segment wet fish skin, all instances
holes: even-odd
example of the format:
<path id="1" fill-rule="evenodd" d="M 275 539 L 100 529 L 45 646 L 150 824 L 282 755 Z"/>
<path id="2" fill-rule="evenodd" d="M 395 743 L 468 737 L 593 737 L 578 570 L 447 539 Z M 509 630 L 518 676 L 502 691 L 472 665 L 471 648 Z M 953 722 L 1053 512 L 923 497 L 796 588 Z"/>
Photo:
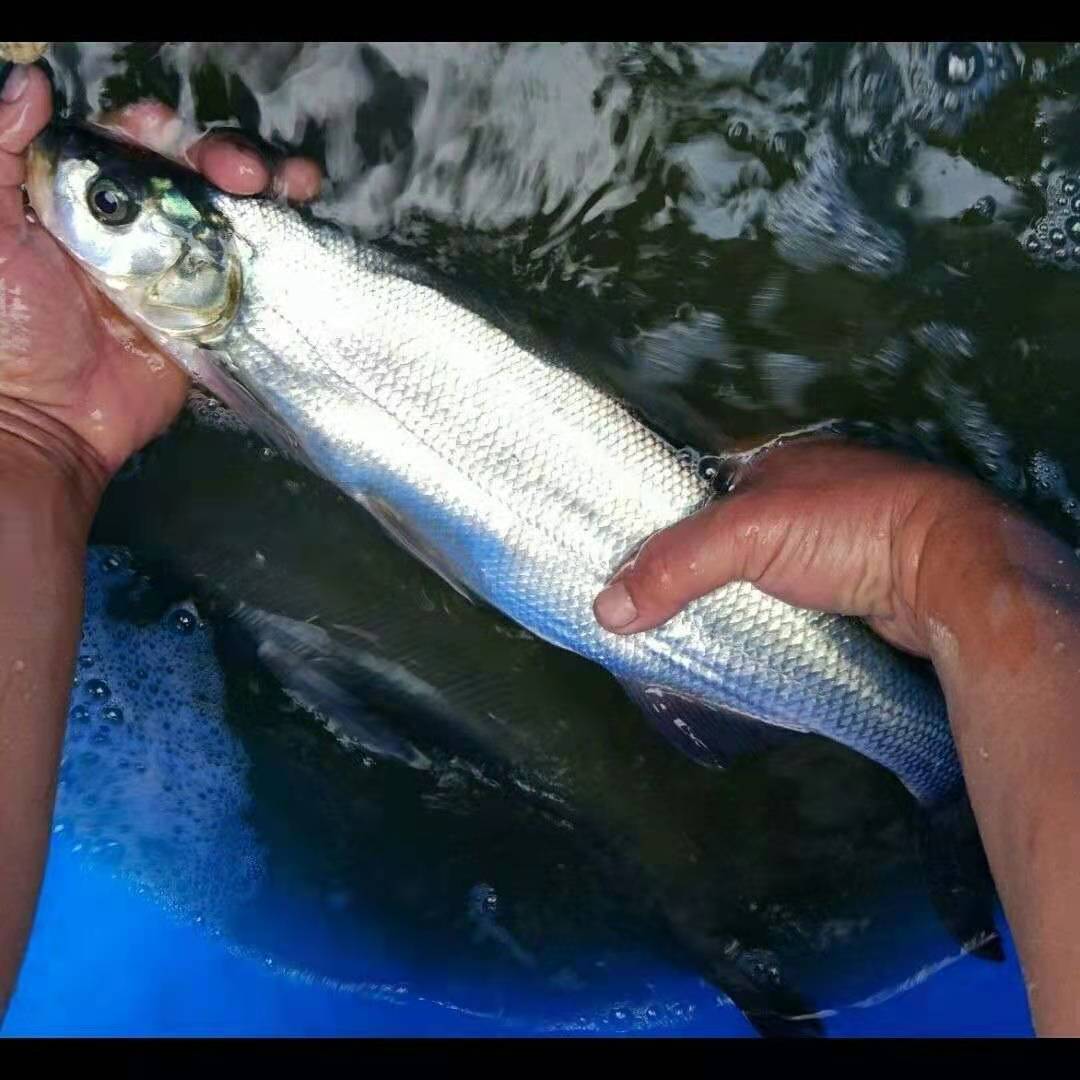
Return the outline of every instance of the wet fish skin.
<path id="1" fill-rule="evenodd" d="M 167 169 L 80 136 L 36 158 L 29 187 L 44 222 L 86 264 L 106 290 L 216 393 L 259 414 L 291 451 L 382 520 L 412 552 L 543 639 L 598 662 L 627 684 L 655 691 L 654 722 L 691 753 L 695 751 L 694 711 L 704 705 L 782 729 L 809 731 L 836 740 L 891 769 L 920 801 L 930 804 L 956 792 L 962 781 L 940 690 L 926 671 L 888 647 L 856 620 L 794 609 L 744 583 L 733 583 L 697 601 L 661 628 L 627 637 L 608 633 L 593 618 L 592 600 L 612 574 L 652 534 L 703 507 L 713 492 L 690 456 L 669 445 L 629 411 L 547 351 L 512 334 L 422 269 L 284 205 L 215 193 L 189 177 L 167 181 L 198 213 L 163 211 L 158 194 Z M 138 273 L 108 241 L 86 207 L 86 183 L 114 173 L 128 186 L 149 225 Z"/>

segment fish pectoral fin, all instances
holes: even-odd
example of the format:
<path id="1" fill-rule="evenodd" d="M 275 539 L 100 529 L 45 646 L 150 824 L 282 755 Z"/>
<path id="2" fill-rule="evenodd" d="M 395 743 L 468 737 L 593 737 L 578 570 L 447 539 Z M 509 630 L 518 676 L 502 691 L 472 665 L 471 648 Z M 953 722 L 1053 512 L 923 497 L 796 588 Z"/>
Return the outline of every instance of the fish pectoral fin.
<path id="1" fill-rule="evenodd" d="M 297 439 L 285 424 L 277 418 L 256 392 L 244 383 L 238 374 L 222 370 L 218 354 L 213 349 L 200 348 L 192 351 L 190 363 L 193 377 L 211 396 L 220 400 L 245 424 L 285 457 L 313 471 L 317 471 L 304 453 Z"/>
<path id="2" fill-rule="evenodd" d="M 772 725 L 751 716 L 733 710 L 721 708 L 667 689 L 628 680 L 619 680 L 625 691 L 654 727 L 678 749 L 698 763 L 715 768 L 726 768 L 739 758 L 763 753 L 805 738 L 804 733 Z"/>
<path id="3" fill-rule="evenodd" d="M 481 599 L 465 583 L 459 569 L 441 552 L 433 548 L 408 521 L 404 516 L 379 498 L 364 494 L 354 494 L 355 500 L 366 509 L 392 538 L 415 558 L 437 574 L 466 600 L 475 604 L 482 603 Z"/>
<path id="4" fill-rule="evenodd" d="M 337 723 L 346 735 L 375 757 L 395 760 L 416 769 L 430 768 L 430 759 L 373 712 L 364 698 L 362 673 L 336 652 L 329 636 L 318 626 L 240 605 L 233 616 L 254 638 L 258 658 L 294 699 L 305 708 Z"/>

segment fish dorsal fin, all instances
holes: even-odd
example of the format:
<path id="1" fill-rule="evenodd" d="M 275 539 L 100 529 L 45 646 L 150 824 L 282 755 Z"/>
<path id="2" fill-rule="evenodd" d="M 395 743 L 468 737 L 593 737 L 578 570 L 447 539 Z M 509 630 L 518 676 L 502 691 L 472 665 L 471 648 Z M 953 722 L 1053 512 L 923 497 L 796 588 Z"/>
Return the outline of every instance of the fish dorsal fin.
<path id="1" fill-rule="evenodd" d="M 443 553 L 433 548 L 404 515 L 379 498 L 358 492 L 353 498 L 367 510 L 390 536 L 404 549 L 438 575 L 465 599 L 474 604 L 483 602 L 466 583 L 459 568 Z"/>
<path id="2" fill-rule="evenodd" d="M 625 691 L 654 727 L 678 749 L 700 764 L 715 768 L 726 768 L 739 758 L 758 754 L 790 744 L 805 737 L 804 733 L 771 725 L 746 714 L 712 705 L 667 689 L 626 680 L 619 680 Z"/>

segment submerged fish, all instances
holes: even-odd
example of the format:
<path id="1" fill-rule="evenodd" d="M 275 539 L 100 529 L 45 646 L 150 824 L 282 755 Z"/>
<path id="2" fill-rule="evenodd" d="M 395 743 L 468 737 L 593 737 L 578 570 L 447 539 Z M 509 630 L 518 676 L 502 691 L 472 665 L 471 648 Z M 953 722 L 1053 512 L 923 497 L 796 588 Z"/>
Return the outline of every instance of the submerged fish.
<path id="1" fill-rule="evenodd" d="M 172 915 L 189 920 L 279 973 L 302 973 L 366 995 L 445 1001 L 456 1010 L 478 1011 L 507 1026 L 563 1024 L 584 1012 L 623 1028 L 609 1003 L 633 1001 L 659 1021 L 675 1001 L 645 984 L 673 944 L 658 928 L 649 902 L 625 897 L 614 874 L 563 820 L 443 759 L 427 770 L 382 765 L 341 746 L 251 662 L 231 623 L 202 618 L 175 574 L 162 575 L 124 549 L 96 547 L 87 560 L 85 619 L 56 805 L 55 841 L 162 902 Z M 140 513 L 119 530 L 134 538 L 155 530 Z M 574 972 L 575 992 L 550 993 L 559 972 Z M 227 447 L 265 476 L 258 454 L 231 443 Z M 195 540 L 192 565 L 205 566 L 214 547 Z M 119 483 L 106 502 L 144 488 Z M 652 963 L 634 970 L 644 940 Z M 254 490 L 243 504 L 250 511 L 263 501 Z M 182 507 L 189 495 L 181 484 L 175 494 Z M 374 713 L 384 706 L 372 694 L 367 705 Z"/>
<path id="2" fill-rule="evenodd" d="M 342 784 L 369 792 L 376 828 L 342 796 L 342 814 L 296 823 L 296 804 L 326 804 L 332 754 L 309 763 L 305 772 L 286 764 L 287 783 L 259 783 L 262 798 L 285 801 L 277 828 L 303 833 L 304 849 L 328 847 L 327 874 L 337 877 L 352 863 L 351 892 L 385 892 L 389 864 L 410 863 L 405 875 L 418 874 L 424 896 L 455 891 L 442 885 L 471 847 L 481 874 L 466 884 L 491 886 L 500 895 L 498 926 L 480 935 L 488 947 L 543 963 L 597 890 L 609 894 L 602 925 L 654 923 L 674 944 L 673 960 L 708 977 L 767 1033 L 819 1031 L 818 1008 L 880 990 L 888 964 L 921 965 L 905 936 L 917 924 L 933 925 L 916 846 L 911 801 L 890 773 L 826 740 L 807 737 L 718 774 L 698 767 L 637 720 L 633 706 L 605 670 L 524 632 L 495 611 L 469 602 L 392 542 L 358 506 L 280 455 L 264 456 L 256 439 L 231 430 L 208 430 L 185 419 L 110 488 L 94 528 L 97 541 L 130 546 L 169 604 L 195 593 L 201 615 L 222 627 L 227 676 L 244 692 L 252 656 L 339 736 L 385 764 L 352 771 Z M 972 947 L 991 924 L 992 892 L 966 871 L 933 886 L 969 911 L 953 932 Z M 246 742 L 256 762 L 282 756 L 264 746 L 275 727 L 266 692 L 249 698 Z M 546 833 L 522 829 L 523 804 L 557 824 Z M 584 871 L 566 872 L 568 841 L 582 847 Z M 466 841 L 447 826 L 447 818 L 475 824 Z M 484 778 L 464 793 L 456 782 L 474 769 Z M 980 854 L 973 828 L 960 853 Z M 469 937 L 482 930 L 470 905 Z M 419 814 L 418 801 L 443 813 Z"/>
<path id="3" fill-rule="evenodd" d="M 741 582 L 696 601 L 664 626 L 628 638 L 608 633 L 593 618 L 592 598 L 651 534 L 701 508 L 715 493 L 695 454 L 680 452 L 550 351 L 422 268 L 282 204 L 227 196 L 166 163 L 76 129 L 40 139 L 32 158 L 27 188 L 42 223 L 80 260 L 103 289 L 213 392 L 251 417 L 299 459 L 369 510 L 403 545 L 461 590 L 484 600 L 539 637 L 600 664 L 619 679 L 659 729 L 688 755 L 715 766 L 796 732 L 824 735 L 891 769 L 919 801 L 930 805 L 958 791 L 962 781 L 940 690 L 926 668 L 889 648 L 859 621 L 792 608 Z"/>

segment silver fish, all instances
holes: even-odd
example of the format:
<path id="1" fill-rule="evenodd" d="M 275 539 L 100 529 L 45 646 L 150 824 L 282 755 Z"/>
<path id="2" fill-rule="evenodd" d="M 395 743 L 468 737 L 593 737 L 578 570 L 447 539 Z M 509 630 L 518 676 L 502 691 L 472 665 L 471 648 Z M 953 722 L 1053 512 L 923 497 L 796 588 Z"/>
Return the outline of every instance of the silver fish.
<path id="1" fill-rule="evenodd" d="M 212 392 L 261 420 L 290 451 L 370 511 L 407 548 L 467 594 L 481 598 L 536 635 L 608 668 L 659 727 L 688 754 L 715 766 L 787 732 L 812 732 L 835 740 L 892 770 L 919 801 L 932 804 L 959 789 L 960 772 L 940 690 L 926 670 L 878 640 L 860 621 L 792 608 L 741 582 L 705 596 L 656 630 L 623 638 L 601 629 L 592 614 L 592 600 L 614 572 L 654 533 L 700 509 L 715 493 L 693 455 L 676 449 L 552 352 L 510 329 L 425 270 L 309 215 L 272 201 L 229 197 L 166 163 L 74 129 L 39 140 L 32 155 L 27 189 L 41 222 L 79 259 L 106 293 Z"/>

